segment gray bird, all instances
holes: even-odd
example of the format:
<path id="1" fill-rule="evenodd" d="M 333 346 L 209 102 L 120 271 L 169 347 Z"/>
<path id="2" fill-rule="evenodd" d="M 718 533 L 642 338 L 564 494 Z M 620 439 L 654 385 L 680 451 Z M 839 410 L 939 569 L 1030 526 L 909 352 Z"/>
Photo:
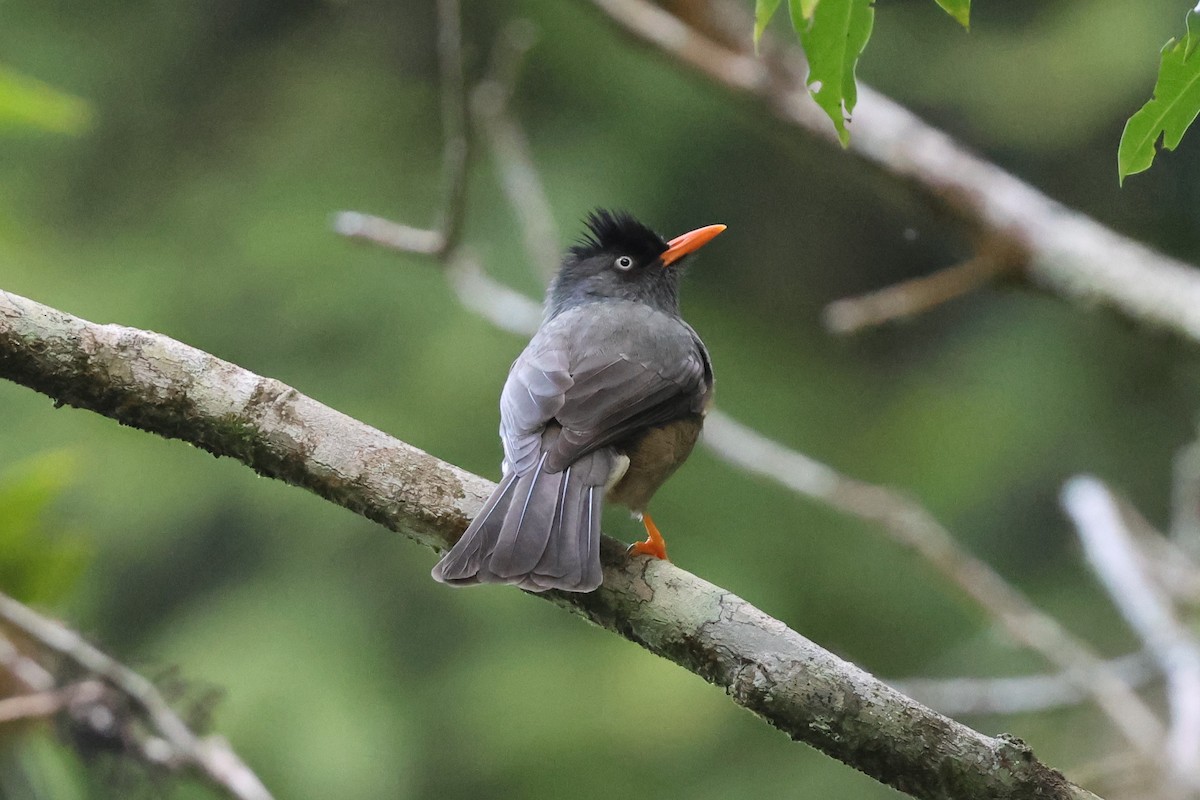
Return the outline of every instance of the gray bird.
<path id="1" fill-rule="evenodd" d="M 668 241 L 626 213 L 598 210 L 587 218 L 588 234 L 569 251 L 548 291 L 543 322 L 526 348 L 512 365 L 500 399 L 503 479 L 464 534 L 431 571 L 435 580 L 452 585 L 507 582 L 529 590 L 592 591 L 603 582 L 599 551 L 601 510 L 605 500 L 627 506 L 644 524 L 649 538 L 630 547 L 630 552 L 666 558 L 665 542 L 644 509 L 657 489 L 692 452 L 713 394 L 713 374 L 709 355 L 699 336 L 679 315 L 679 285 L 683 260 L 725 229 L 723 225 L 706 226 Z"/>

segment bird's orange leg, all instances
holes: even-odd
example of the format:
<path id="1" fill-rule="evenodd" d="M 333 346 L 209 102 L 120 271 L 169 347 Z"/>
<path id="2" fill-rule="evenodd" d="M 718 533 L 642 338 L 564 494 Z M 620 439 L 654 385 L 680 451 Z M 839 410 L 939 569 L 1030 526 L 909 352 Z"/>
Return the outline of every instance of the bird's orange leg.
<path id="1" fill-rule="evenodd" d="M 651 518 L 648 514 L 643 514 L 642 520 L 648 535 L 647 541 L 631 544 L 626 552 L 630 555 L 649 555 L 662 560 L 668 560 L 665 541 Z"/>

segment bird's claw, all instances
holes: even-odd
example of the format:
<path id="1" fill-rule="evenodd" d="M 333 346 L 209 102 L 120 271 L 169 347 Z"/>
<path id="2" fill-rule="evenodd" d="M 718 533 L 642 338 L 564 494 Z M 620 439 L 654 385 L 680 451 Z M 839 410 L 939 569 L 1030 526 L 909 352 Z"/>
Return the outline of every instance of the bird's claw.
<path id="1" fill-rule="evenodd" d="M 626 552 L 628 556 L 647 555 L 662 560 L 668 560 L 665 548 L 659 544 L 650 540 L 630 544 Z"/>
<path id="2" fill-rule="evenodd" d="M 647 555 L 662 560 L 668 560 L 665 541 L 649 515 L 644 515 L 642 520 L 648 535 L 647 540 L 632 544 L 628 547 L 626 552 L 628 556 Z"/>

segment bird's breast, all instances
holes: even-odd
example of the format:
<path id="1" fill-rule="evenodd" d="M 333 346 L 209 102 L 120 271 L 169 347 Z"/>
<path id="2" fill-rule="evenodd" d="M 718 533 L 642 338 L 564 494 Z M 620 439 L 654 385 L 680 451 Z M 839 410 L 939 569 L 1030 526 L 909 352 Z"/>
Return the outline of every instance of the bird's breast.
<path id="1" fill-rule="evenodd" d="M 628 506 L 634 513 L 643 511 L 654 493 L 689 456 L 697 440 L 703 424 L 703 414 L 692 414 L 680 419 L 644 430 L 621 442 L 615 443 L 614 447 L 628 464 L 621 475 L 617 476 L 607 494 L 608 501 Z"/>

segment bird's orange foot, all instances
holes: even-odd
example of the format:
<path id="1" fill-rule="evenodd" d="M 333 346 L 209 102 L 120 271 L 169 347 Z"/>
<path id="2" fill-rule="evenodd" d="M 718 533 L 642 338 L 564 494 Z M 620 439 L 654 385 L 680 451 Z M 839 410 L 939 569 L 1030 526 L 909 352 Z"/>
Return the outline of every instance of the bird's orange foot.
<path id="1" fill-rule="evenodd" d="M 668 560 L 665 541 L 649 515 L 644 515 L 642 520 L 648 535 L 647 541 L 631 544 L 627 550 L 627 555 L 648 555 L 661 560 Z"/>

